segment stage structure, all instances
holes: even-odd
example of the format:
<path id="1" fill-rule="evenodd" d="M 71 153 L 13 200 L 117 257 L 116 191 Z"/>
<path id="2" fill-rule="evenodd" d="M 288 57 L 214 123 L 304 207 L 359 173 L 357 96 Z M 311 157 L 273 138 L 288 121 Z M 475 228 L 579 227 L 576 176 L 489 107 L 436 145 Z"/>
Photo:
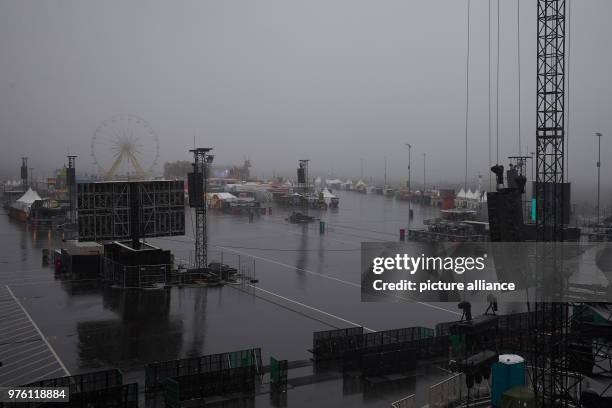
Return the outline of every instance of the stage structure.
<path id="1" fill-rule="evenodd" d="M 68 166 L 66 170 L 66 181 L 68 192 L 69 199 L 69 203 L 68 222 L 72 227 L 77 222 L 76 215 L 76 171 L 75 166 L 76 156 L 72 155 L 68 155 Z"/>
<path id="2" fill-rule="evenodd" d="M 563 201 L 562 194 L 564 182 L 565 110 L 565 76 L 566 0 L 539 0 L 537 7 L 537 87 L 536 166 L 536 240 L 543 242 L 564 241 Z M 536 292 L 535 317 L 531 323 L 532 341 L 534 346 L 531 361 L 534 367 L 532 375 L 532 385 L 536 395 L 537 402 L 542 406 L 557 405 L 561 407 L 580 406 L 575 396 L 579 394 L 580 383 L 570 381 L 568 365 L 568 342 L 571 325 L 568 303 L 552 302 L 546 296 Z M 544 261 L 540 264 L 547 266 L 537 274 L 537 285 L 544 285 L 544 276 L 558 276 L 557 261 L 552 250 L 546 247 L 536 255 Z M 555 279 L 554 289 L 560 292 L 564 290 L 561 279 Z"/>
<path id="3" fill-rule="evenodd" d="M 188 180 L 189 202 L 190 207 L 195 208 L 196 218 L 196 222 L 194 234 L 195 236 L 195 268 L 199 270 L 207 268 L 208 264 L 207 259 L 207 225 L 206 221 L 207 211 L 207 190 L 208 170 L 213 161 L 214 156 L 210 152 L 213 148 L 199 148 L 190 150 L 194 155 L 193 172 L 188 174 Z"/>
<path id="4" fill-rule="evenodd" d="M 25 191 L 23 192 L 27 191 L 29 185 L 28 180 L 28 158 L 26 157 L 22 157 L 22 163 L 20 171 L 21 175 L 22 185 L 22 189 Z"/>
<path id="5" fill-rule="evenodd" d="M 156 180 L 150 181 L 94 182 L 76 184 L 77 188 L 78 225 L 79 241 L 102 241 L 125 240 L 131 239 L 132 247 L 136 250 L 140 248 L 140 239 L 153 237 L 185 235 L 184 185 L 182 180 L 173 181 Z"/>
<path id="6" fill-rule="evenodd" d="M 297 188 L 299 192 L 305 195 L 309 194 L 311 191 L 308 168 L 310 159 L 300 159 L 299 162 L 299 166 L 297 170 L 298 181 Z"/>

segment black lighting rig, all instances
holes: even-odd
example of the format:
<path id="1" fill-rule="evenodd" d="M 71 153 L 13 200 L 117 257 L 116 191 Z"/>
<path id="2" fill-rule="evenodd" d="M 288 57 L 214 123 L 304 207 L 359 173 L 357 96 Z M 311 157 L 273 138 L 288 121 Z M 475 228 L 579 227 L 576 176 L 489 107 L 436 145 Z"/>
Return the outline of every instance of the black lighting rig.
<path id="1" fill-rule="evenodd" d="M 188 174 L 189 204 L 191 208 L 195 208 L 196 219 L 194 235 L 195 235 L 195 269 L 202 270 L 208 267 L 207 256 L 207 183 L 209 173 L 209 167 L 212 163 L 214 157 L 210 152 L 213 148 L 197 148 L 189 151 L 194 154 L 193 172 Z"/>

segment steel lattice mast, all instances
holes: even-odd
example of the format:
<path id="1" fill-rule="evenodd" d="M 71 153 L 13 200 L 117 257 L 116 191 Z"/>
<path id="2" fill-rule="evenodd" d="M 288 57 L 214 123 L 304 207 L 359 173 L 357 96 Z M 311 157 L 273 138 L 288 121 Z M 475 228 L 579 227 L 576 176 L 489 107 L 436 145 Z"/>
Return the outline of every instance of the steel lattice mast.
<path id="1" fill-rule="evenodd" d="M 536 143 L 536 218 L 537 240 L 547 242 L 563 241 L 563 200 L 565 121 L 565 34 L 566 0 L 538 0 L 537 11 L 537 116 Z M 534 338 L 532 362 L 534 366 L 532 378 L 534 390 L 541 406 L 568 406 L 572 400 L 568 375 L 567 344 L 569 325 L 569 307 L 567 303 L 554 302 L 548 295 L 536 293 L 535 313 L 532 330 Z M 538 256 L 543 267 L 538 273 L 538 291 L 553 280 L 558 282 L 554 245 L 539 248 Z M 563 289 L 562 284 L 554 288 L 554 293 L 559 294 Z"/>
<path id="2" fill-rule="evenodd" d="M 192 182 L 190 182 L 190 206 L 195 208 L 196 218 L 195 229 L 194 233 L 195 237 L 195 265 L 196 269 L 202 269 L 207 267 L 207 191 L 208 165 L 213 161 L 213 155 L 209 154 L 212 148 L 198 148 L 189 151 L 194 153 L 194 157 Z"/>
<path id="3" fill-rule="evenodd" d="M 68 191 L 69 199 L 69 208 L 68 219 L 72 229 L 75 227 L 77 222 L 77 214 L 76 183 L 75 163 L 77 156 L 73 155 L 68 155 L 68 166 L 66 170 L 66 182 Z"/>
<path id="4" fill-rule="evenodd" d="M 536 137 L 537 157 L 536 161 L 537 171 L 537 193 L 536 197 L 538 214 L 537 222 L 539 241 L 553 241 L 562 240 L 563 214 L 561 191 L 564 178 L 565 98 L 565 0 L 538 0 L 537 87 L 537 132 Z"/>

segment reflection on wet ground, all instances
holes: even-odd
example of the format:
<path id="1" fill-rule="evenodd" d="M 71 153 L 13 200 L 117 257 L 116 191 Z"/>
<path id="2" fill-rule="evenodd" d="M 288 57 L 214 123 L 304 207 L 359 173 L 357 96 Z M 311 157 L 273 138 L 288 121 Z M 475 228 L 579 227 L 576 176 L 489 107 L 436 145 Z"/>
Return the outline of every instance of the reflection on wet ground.
<path id="1" fill-rule="evenodd" d="M 62 237 L 47 231 L 33 230 L 4 216 L 0 217 L 0 284 L 9 286 L 71 374 L 118 366 L 124 373 L 124 382 L 143 379 L 143 365 L 150 362 L 256 347 L 261 347 L 264 361 L 272 354 L 278 358 L 293 360 L 307 359 L 312 345 L 312 332 L 350 326 L 350 322 L 375 330 L 414 326 L 434 326 L 437 322 L 458 319 L 455 306 L 406 303 L 360 303 L 360 245 L 362 241 L 397 240 L 399 228 L 405 228 L 408 216 L 408 204 L 381 197 L 340 192 L 340 210 L 312 213 L 327 223 L 326 234 L 319 234 L 318 223 L 309 225 L 292 225 L 283 220 L 288 212 L 275 207 L 272 215 L 264 215 L 249 222 L 248 218 L 216 214 L 209 215 L 210 257 L 235 265 L 248 265 L 259 281 L 256 289 L 227 287 L 209 288 L 175 288 L 160 290 L 126 291 L 101 286 L 98 281 L 54 276 L 52 269 L 41 267 L 41 249 L 58 247 Z M 371 401 L 344 391 L 342 379 L 293 388 L 288 395 L 289 406 L 324 406 L 381 404 L 378 397 Z M 177 259 L 189 259 L 193 249 L 191 219 L 188 214 L 186 236 L 151 240 L 154 244 L 172 250 Z M 416 207 L 414 225 L 436 214 L 435 209 Z M 257 406 L 270 406 L 269 396 L 256 397 Z M 393 398 L 391 392 L 381 398 L 388 402 Z M 426 386 L 422 377 L 417 377 L 417 385 Z M 411 384 L 399 392 L 407 392 L 416 385 Z M 441 373 L 430 373 L 434 378 Z"/>
<path id="2" fill-rule="evenodd" d="M 78 342 L 79 346 L 78 352 L 79 358 L 83 365 L 94 368 L 117 365 L 124 367 L 138 367 L 144 361 L 173 359 L 180 352 L 182 340 L 182 323 L 180 319 L 169 317 L 171 290 L 143 291 L 125 291 L 109 288 L 105 288 L 103 292 L 103 303 L 104 307 L 116 313 L 119 317 L 113 319 L 82 321 L 77 323 Z"/>

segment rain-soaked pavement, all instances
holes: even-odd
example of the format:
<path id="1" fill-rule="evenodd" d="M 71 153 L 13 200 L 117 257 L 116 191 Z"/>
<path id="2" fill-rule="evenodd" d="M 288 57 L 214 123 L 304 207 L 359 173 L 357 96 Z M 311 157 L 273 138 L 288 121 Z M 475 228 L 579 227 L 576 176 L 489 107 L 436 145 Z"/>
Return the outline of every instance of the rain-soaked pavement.
<path id="1" fill-rule="evenodd" d="M 246 217 L 210 213 L 209 218 L 209 259 L 222 258 L 224 263 L 248 265 L 259 281 L 255 290 L 228 286 L 217 288 L 174 288 L 166 290 L 127 291 L 105 287 L 95 280 L 67 280 L 55 277 L 52 270 L 41 266 L 41 249 L 60 246 L 57 235 L 43 230 L 34 230 L 3 215 L 0 219 L 0 358 L 5 364 L 0 370 L 0 385 L 24 383 L 42 377 L 54 377 L 116 367 L 124 372 L 124 382 L 143 381 L 143 366 L 150 362 L 257 347 L 261 347 L 264 361 L 271 355 L 281 359 L 308 360 L 313 331 L 358 325 L 377 330 L 414 326 L 434 327 L 436 322 L 454 320 L 460 317 L 455 306 L 446 304 L 388 303 L 360 303 L 360 243 L 367 241 L 396 241 L 408 218 L 408 204 L 380 196 L 340 192 L 340 210 L 316 213 L 327 223 L 326 234 L 320 235 L 318 224 L 294 225 L 286 222 L 287 210 L 278 208 L 251 221 Z M 295 387 L 288 392 L 288 406 L 386 406 L 398 395 L 385 395 L 373 400 L 343 390 L 341 380 Z M 193 250 L 192 217 L 187 215 L 187 236 L 155 239 L 151 243 L 173 251 L 177 259 L 189 259 Z M 416 206 L 413 225 L 421 224 L 422 220 L 436 215 L 436 209 Z M 417 375 L 416 386 L 423 389 L 433 379 L 445 377 L 443 372 L 435 372 L 424 378 Z M 256 407 L 270 406 L 269 396 L 257 396 Z M 410 394 L 413 385 L 399 393 Z M 4 318 L 10 325 L 3 326 Z"/>

